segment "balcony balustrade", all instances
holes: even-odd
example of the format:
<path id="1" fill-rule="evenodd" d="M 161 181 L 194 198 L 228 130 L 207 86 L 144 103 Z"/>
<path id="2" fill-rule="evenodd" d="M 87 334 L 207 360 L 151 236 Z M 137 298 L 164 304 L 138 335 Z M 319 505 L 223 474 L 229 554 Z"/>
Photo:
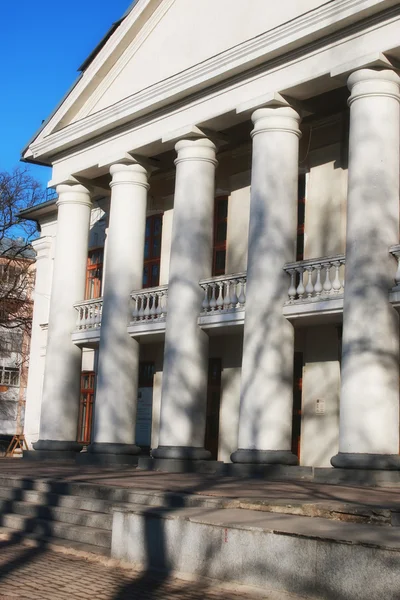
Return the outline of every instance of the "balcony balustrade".
<path id="1" fill-rule="evenodd" d="M 290 275 L 290 285 L 288 291 L 288 299 L 286 304 L 292 304 L 301 302 L 320 301 L 338 297 L 342 295 L 344 291 L 344 275 L 345 255 L 335 255 L 337 256 L 312 259 L 286 264 L 284 270 Z"/>
<path id="2" fill-rule="evenodd" d="M 168 292 L 168 286 L 165 285 L 152 288 L 148 288 L 132 292 L 131 296 L 133 304 L 132 317 L 128 330 L 131 336 L 134 337 L 152 334 L 164 333 L 165 329 L 165 323 L 167 314 Z"/>
<path id="3" fill-rule="evenodd" d="M 101 328 L 101 323 L 103 303 L 102 297 L 81 302 L 74 305 L 74 307 L 78 313 L 76 325 L 76 331 L 83 331 L 97 329 Z"/>
<path id="4" fill-rule="evenodd" d="M 72 334 L 72 341 L 76 344 L 90 347 L 92 344 L 96 345 L 100 338 L 100 333 L 102 316 L 103 302 L 103 297 L 84 301 L 75 304 L 74 307 L 77 311 L 77 318 L 75 331 Z"/>
<path id="5" fill-rule="evenodd" d="M 204 297 L 199 321 L 199 325 L 205 328 L 217 326 L 223 324 L 228 325 L 239 324 L 243 324 L 244 320 L 244 313 L 246 301 L 246 295 L 247 273 L 239 273 L 237 274 L 224 275 L 203 280 L 198 283 L 204 292 Z"/>
<path id="6" fill-rule="evenodd" d="M 247 273 L 240 273 L 232 275 L 225 275 L 201 281 L 200 285 L 205 292 L 203 301 L 201 314 L 204 315 L 211 313 L 226 313 L 238 310 L 244 310 L 246 301 L 246 291 Z"/>
<path id="7" fill-rule="evenodd" d="M 132 319 L 131 323 L 135 323 L 145 321 L 165 321 L 167 313 L 168 286 L 160 286 L 153 288 L 149 288 L 130 293 L 133 301 Z"/>

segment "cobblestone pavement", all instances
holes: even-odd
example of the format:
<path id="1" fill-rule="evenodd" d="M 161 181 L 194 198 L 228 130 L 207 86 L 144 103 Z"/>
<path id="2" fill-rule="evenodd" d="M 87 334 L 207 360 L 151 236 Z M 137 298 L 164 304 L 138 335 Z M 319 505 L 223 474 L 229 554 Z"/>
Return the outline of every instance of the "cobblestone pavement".
<path id="1" fill-rule="evenodd" d="M 197 583 L 174 579 L 166 579 L 141 573 L 130 568 L 123 568 L 111 560 L 78 555 L 62 549 L 58 550 L 27 545 L 9 540 L 0 540 L 0 600 L 67 600 L 202 600 L 206 599 L 215 600 L 300 600 L 291 594 L 252 592 L 218 587 L 209 583 Z"/>

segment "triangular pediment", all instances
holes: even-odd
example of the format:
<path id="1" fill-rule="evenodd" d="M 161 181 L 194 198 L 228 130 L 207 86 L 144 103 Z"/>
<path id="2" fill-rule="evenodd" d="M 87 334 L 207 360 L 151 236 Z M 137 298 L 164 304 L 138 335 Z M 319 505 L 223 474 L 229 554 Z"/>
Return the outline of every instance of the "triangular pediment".
<path id="1" fill-rule="evenodd" d="M 278 3 L 267 0 L 251 0 L 251 2 L 240 0 L 164 0 L 146 26 L 100 84 L 96 92 L 79 113 L 80 119 L 102 110 L 153 85 L 186 71 L 229 49 L 272 29 L 307 10 L 323 3 L 319 0 L 308 0 L 302 3 L 295 0 L 285 0 L 280 9 Z"/>
<path id="2" fill-rule="evenodd" d="M 210 61 L 233 49 L 240 48 L 250 40 L 254 40 L 268 32 L 273 33 L 305 14 L 323 5 L 330 4 L 327 0 L 286 0 L 280 3 L 265 0 L 137 0 L 106 41 L 98 49 L 86 64 L 81 77 L 34 140 L 36 145 L 44 138 L 67 127 L 99 114 L 147 91 L 151 106 L 151 90 L 164 81 L 168 93 L 168 84 L 179 79 L 184 82 L 195 67 L 197 78 L 204 68 L 204 82 L 206 86 Z M 230 62 L 224 67 L 229 70 Z M 219 79 L 224 78 L 223 70 Z"/>

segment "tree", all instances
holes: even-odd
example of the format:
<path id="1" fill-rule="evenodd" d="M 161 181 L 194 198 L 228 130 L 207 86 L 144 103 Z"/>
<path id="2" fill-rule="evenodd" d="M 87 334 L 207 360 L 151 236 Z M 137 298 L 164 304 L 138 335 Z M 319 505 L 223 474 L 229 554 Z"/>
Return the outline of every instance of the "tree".
<path id="1" fill-rule="evenodd" d="M 34 254 L 31 246 L 31 242 L 37 233 L 37 225 L 31 221 L 24 221 L 19 219 L 19 212 L 45 200 L 45 191 L 40 184 L 31 175 L 27 168 L 17 168 L 10 172 L 0 172 L 0 327 L 8 329 L 18 329 L 29 333 L 32 315 L 32 307 L 31 294 L 34 278 L 32 265 L 34 260 Z M 1 335 L 3 339 L 8 336 Z"/>

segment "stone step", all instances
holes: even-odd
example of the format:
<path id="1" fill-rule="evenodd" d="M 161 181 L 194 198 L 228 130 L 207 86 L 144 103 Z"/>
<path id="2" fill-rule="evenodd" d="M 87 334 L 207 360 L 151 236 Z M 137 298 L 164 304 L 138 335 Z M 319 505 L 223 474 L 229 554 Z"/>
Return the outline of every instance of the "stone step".
<path id="1" fill-rule="evenodd" d="M 33 532 L 23 532 L 6 527 L 0 527 L 0 541 L 10 541 L 15 542 L 28 540 L 29 545 L 33 545 L 35 547 L 58 547 L 65 548 L 85 554 L 94 554 L 99 556 L 110 557 L 110 548 L 108 547 L 97 546 L 77 541 L 63 539 L 44 536 Z"/>
<path id="2" fill-rule="evenodd" d="M 47 506 L 55 506 L 77 509 L 85 511 L 92 511 L 100 513 L 111 514 L 115 502 L 93 498 L 87 498 L 82 496 L 62 495 L 31 490 L 26 490 L 19 488 L 4 487 L 0 489 L 0 499 L 10 501 L 20 501 Z"/>
<path id="3" fill-rule="evenodd" d="M 185 508 L 173 510 L 159 509 L 145 510 L 141 507 L 134 511 L 115 510 L 113 524 L 111 557 L 130 562 L 137 568 L 156 569 L 177 577 L 200 577 L 258 587 L 267 595 L 273 590 L 298 594 L 303 597 L 336 600 L 398 600 L 400 585 L 400 539 L 397 528 L 344 522 L 313 517 L 291 515 L 242 509 L 219 509 Z"/>
<path id="4" fill-rule="evenodd" d="M 53 481 L 45 479 L 31 479 L 6 476 L 0 476 L 0 497 L 8 499 L 10 494 L 14 494 L 14 498 L 27 500 L 36 502 L 34 493 L 41 493 L 40 499 L 48 496 L 54 502 L 56 496 L 67 496 L 82 497 L 88 502 L 99 500 L 109 503 L 103 505 L 93 502 L 93 507 L 105 506 L 104 511 L 101 507 L 95 509 L 104 512 L 109 512 L 111 505 L 116 503 L 133 504 L 142 504 L 150 506 L 164 506 L 175 508 L 186 506 L 223 508 L 227 506 L 231 506 L 232 500 L 210 496 L 195 494 L 178 493 L 165 491 L 124 488 L 77 482 Z M 3 491 L 11 489 L 14 491 Z"/>
<path id="5" fill-rule="evenodd" d="M 59 538 L 76 542 L 81 542 L 93 546 L 97 546 L 107 548 L 111 548 L 111 531 L 92 527 L 87 527 L 80 525 L 72 525 L 69 523 L 61 522 L 15 514 L 3 514 L 0 518 L 0 526 L 19 531 L 24 535 L 33 533 L 40 537 L 52 538 Z"/>
<path id="6" fill-rule="evenodd" d="M 73 507 L 69 508 L 58 506 L 50 506 L 43 504 L 34 504 L 29 502 L 5 500 L 0 500 L 0 514 L 16 514 L 36 519 L 41 519 L 56 522 L 67 523 L 80 526 L 106 530 L 110 531 L 112 527 L 112 515 L 88 510 L 83 510 Z"/>

